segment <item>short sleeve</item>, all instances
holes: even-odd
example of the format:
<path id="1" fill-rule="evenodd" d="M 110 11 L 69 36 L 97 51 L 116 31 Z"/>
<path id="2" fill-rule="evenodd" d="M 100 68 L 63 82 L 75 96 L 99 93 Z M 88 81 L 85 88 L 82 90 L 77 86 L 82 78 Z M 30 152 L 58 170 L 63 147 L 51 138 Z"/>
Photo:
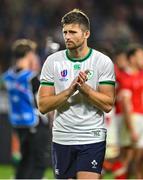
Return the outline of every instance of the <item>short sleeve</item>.
<path id="1" fill-rule="evenodd" d="M 43 65 L 41 72 L 40 79 L 40 85 L 46 85 L 53 86 L 54 84 L 54 61 L 52 57 L 51 59 L 50 55 L 46 60 L 44 64 Z"/>
<path id="2" fill-rule="evenodd" d="M 115 85 L 115 76 L 114 65 L 110 58 L 106 56 L 105 56 L 103 61 L 102 59 L 102 63 L 100 67 L 99 74 L 99 81 L 98 79 L 99 85 L 106 84 Z"/>

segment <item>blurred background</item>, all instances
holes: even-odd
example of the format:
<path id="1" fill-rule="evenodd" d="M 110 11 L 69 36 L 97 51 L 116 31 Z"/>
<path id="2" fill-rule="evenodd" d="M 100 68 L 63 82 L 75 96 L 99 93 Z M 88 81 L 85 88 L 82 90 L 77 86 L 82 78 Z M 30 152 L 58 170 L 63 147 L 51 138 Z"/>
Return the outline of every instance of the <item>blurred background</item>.
<path id="1" fill-rule="evenodd" d="M 79 8 L 87 13 L 91 21 L 91 36 L 89 40 L 89 44 L 94 48 L 102 47 L 102 46 L 112 50 L 112 48 L 118 45 L 123 45 L 131 41 L 136 41 L 143 42 L 143 22 L 142 24 L 143 16 L 143 0 L 87 0 L 34 0 L 0 0 L 0 69 L 5 70 L 9 66 L 10 62 L 10 48 L 13 41 L 18 38 L 29 38 L 36 41 L 39 46 L 38 51 L 42 61 L 44 61 L 47 51 L 49 51 L 48 46 L 48 38 L 50 37 L 55 42 L 59 43 L 60 49 L 64 49 L 64 44 L 62 36 L 60 22 L 61 18 L 65 13 L 74 8 Z"/>
<path id="2" fill-rule="evenodd" d="M 13 42 L 17 39 L 22 38 L 28 38 L 37 42 L 38 44 L 38 52 L 42 65 L 48 55 L 60 49 L 64 49 L 64 43 L 61 30 L 61 26 L 60 22 L 63 15 L 74 8 L 78 8 L 84 11 L 88 15 L 91 22 L 91 35 L 89 41 L 89 46 L 96 49 L 106 49 L 111 56 L 114 51 L 119 47 L 126 47 L 129 43 L 134 42 L 143 43 L 143 0 L 74 0 L 0 0 L 0 74 L 6 71 L 11 64 L 11 46 Z M 11 128 L 8 121 L 8 114 L 7 116 L 8 109 L 7 96 L 5 90 L 1 84 L 0 80 L 0 164 L 7 164 L 11 163 Z M 3 170 L 0 169 L 0 177 Z"/>

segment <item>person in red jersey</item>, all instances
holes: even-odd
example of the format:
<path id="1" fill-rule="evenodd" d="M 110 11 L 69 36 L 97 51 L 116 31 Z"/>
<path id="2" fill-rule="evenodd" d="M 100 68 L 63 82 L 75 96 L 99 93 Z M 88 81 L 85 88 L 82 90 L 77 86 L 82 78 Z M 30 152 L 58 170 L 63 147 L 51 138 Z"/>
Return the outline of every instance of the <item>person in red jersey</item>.
<path id="1" fill-rule="evenodd" d="M 124 120 L 123 124 L 120 127 L 121 140 L 121 144 L 124 148 L 126 146 L 130 147 L 130 153 L 131 151 L 130 157 L 128 153 L 128 160 L 126 165 L 129 166 L 129 164 L 133 159 L 134 161 L 133 163 L 135 172 L 134 173 L 135 177 L 138 178 L 142 179 L 143 177 L 142 168 L 143 146 L 143 125 L 142 121 L 143 117 L 143 70 L 142 72 L 143 66 L 143 50 L 141 46 L 139 45 L 133 45 L 128 48 L 127 55 L 127 56 L 129 63 L 129 67 L 127 72 L 125 73 L 121 83 L 122 87 L 122 89 L 120 92 L 120 96 L 122 100 L 122 109 Z"/>
<path id="2" fill-rule="evenodd" d="M 105 114 L 105 120 L 108 131 L 109 132 L 107 136 L 107 145 L 106 156 L 106 160 L 104 163 L 104 169 L 112 172 L 115 179 L 126 179 L 127 177 L 127 167 L 128 157 L 126 152 L 127 151 L 128 151 L 128 148 L 120 147 L 120 144 L 119 129 L 121 122 L 123 122 L 122 108 L 121 104 L 122 100 L 122 95 L 121 97 L 120 92 L 124 83 L 126 82 L 126 72 L 128 68 L 128 61 L 126 55 L 126 53 L 124 49 L 119 49 L 121 50 L 116 50 L 116 51 L 113 58 L 114 58 L 115 65 L 116 83 L 117 84 L 116 89 L 116 100 L 114 110 L 113 108 L 112 112 L 108 113 Z M 122 151 L 124 150 L 122 149 L 126 149 L 126 151 Z M 126 156 L 123 155 L 126 153 Z"/>

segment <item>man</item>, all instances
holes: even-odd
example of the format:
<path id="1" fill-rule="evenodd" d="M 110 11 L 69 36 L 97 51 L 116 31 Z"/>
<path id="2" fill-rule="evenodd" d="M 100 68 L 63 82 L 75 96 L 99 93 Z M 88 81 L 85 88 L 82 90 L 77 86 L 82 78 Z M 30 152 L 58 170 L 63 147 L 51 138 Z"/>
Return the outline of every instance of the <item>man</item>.
<path id="1" fill-rule="evenodd" d="M 131 162 L 133 160 L 135 170 L 134 174 L 137 179 L 142 179 L 143 177 L 142 169 L 143 167 L 142 159 L 143 155 L 143 125 L 142 121 L 143 117 L 143 99 L 142 97 L 143 89 L 143 48 L 142 46 L 138 44 L 133 44 L 135 45 L 130 45 L 127 51 L 127 56 L 129 64 L 128 70 L 126 73 L 126 77 L 124 74 L 124 80 L 123 78 L 121 82 L 120 80 L 120 85 L 122 88 L 120 91 L 121 96 L 122 100 L 122 106 L 123 118 L 124 116 L 123 121 L 120 126 L 120 130 L 121 136 L 120 135 L 121 146 L 125 147 L 129 147 L 130 153 L 131 154 L 129 157 L 129 151 L 127 152 L 126 159 L 126 165 L 128 169 Z"/>
<path id="2" fill-rule="evenodd" d="M 120 149 L 120 146 L 119 141 L 120 143 L 119 136 L 120 132 L 119 128 L 123 118 L 122 109 L 122 99 L 120 96 L 120 92 L 122 89 L 122 82 L 125 82 L 126 84 L 126 72 L 128 69 L 128 61 L 125 48 L 119 48 L 118 50 L 117 48 L 113 57 L 114 58 L 114 62 L 116 78 L 116 99 L 115 106 L 110 113 L 106 113 L 105 116 L 105 122 L 107 129 L 108 132 L 111 132 L 107 134 L 107 144 L 105 160 L 104 165 L 105 170 L 109 170 L 112 171 L 113 174 L 115 179 L 126 179 L 127 177 L 127 165 L 128 160 L 131 155 L 130 151 L 128 151 L 128 148 L 125 148 L 121 147 Z"/>
<path id="3" fill-rule="evenodd" d="M 36 107 L 35 95 L 37 94 L 38 88 L 40 83 L 38 79 L 37 74 L 33 71 L 38 69 L 35 65 L 38 61 L 36 52 L 35 52 L 37 44 L 31 40 L 23 39 L 15 41 L 12 47 L 13 56 L 14 62 L 13 61 L 14 66 L 4 73 L 4 81 L 8 92 L 9 98 L 10 111 L 9 113 L 10 117 L 10 121 L 14 129 L 18 136 L 20 143 L 20 150 L 22 157 L 17 169 L 16 174 L 16 179 L 40 179 L 43 177 L 45 170 L 47 166 L 47 158 L 48 136 L 48 128 L 47 124 L 44 124 L 43 120 L 40 116 Z"/>
<path id="4" fill-rule="evenodd" d="M 53 124 L 53 160 L 56 178 L 63 179 L 75 178 L 80 179 L 99 179 L 101 176 L 101 171 L 105 153 L 106 139 L 106 131 L 104 123 L 103 111 L 108 112 L 112 109 L 115 97 L 114 92 L 115 79 L 114 74 L 114 67 L 112 61 L 106 56 L 99 52 L 92 49 L 87 46 L 87 40 L 90 35 L 90 25 L 88 17 L 81 11 L 76 8 L 65 15 L 62 19 L 63 35 L 67 50 L 57 52 L 48 57 L 43 67 L 41 74 L 41 85 L 39 89 L 38 102 L 39 109 L 42 113 L 46 113 L 55 109 L 55 118 Z"/>

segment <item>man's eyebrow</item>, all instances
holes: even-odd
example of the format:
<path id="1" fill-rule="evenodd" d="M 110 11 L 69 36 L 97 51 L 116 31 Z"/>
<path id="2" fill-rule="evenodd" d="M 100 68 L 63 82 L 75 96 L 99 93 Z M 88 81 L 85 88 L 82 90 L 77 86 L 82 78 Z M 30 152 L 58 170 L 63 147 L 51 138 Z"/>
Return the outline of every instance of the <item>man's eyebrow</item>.
<path id="1" fill-rule="evenodd" d="M 73 33 L 78 31 L 72 30 L 64 30 L 63 33 L 68 32 Z"/>

